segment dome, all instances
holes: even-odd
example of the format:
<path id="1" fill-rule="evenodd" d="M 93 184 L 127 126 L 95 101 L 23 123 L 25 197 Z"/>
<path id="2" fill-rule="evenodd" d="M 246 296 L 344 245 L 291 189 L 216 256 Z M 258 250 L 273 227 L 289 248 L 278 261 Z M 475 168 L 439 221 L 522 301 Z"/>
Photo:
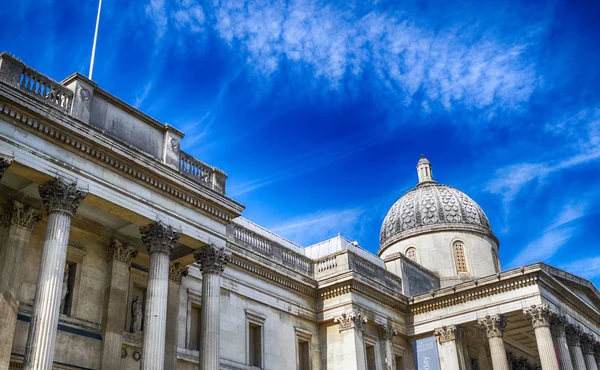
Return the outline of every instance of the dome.
<path id="1" fill-rule="evenodd" d="M 488 235 L 496 239 L 492 232 L 488 219 L 479 205 L 464 193 L 455 188 L 435 182 L 432 175 L 430 162 L 422 156 L 417 166 L 419 181 L 415 188 L 408 191 L 397 200 L 386 215 L 381 228 L 380 237 L 380 250 L 395 242 L 418 233 L 438 230 L 457 229 L 474 231 Z"/>

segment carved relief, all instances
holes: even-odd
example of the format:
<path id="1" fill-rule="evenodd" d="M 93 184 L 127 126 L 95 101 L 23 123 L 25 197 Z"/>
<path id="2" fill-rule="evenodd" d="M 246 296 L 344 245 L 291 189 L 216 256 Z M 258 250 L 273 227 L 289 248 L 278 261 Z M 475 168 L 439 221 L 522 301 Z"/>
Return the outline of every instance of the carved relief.
<path id="1" fill-rule="evenodd" d="M 147 226 L 140 228 L 141 238 L 149 253 L 154 253 L 154 252 L 170 254 L 180 237 L 180 234 L 175 231 L 171 226 L 158 221 L 159 222 L 154 222 Z"/>
<path id="2" fill-rule="evenodd" d="M 388 341 L 392 341 L 394 336 L 397 336 L 398 334 L 397 330 L 393 325 L 389 324 L 384 324 L 379 326 L 379 337 Z"/>
<path id="3" fill-rule="evenodd" d="M 356 311 L 352 311 L 348 313 L 344 313 L 340 316 L 334 318 L 334 322 L 339 325 L 339 332 L 351 329 L 355 329 L 361 331 L 363 330 L 364 326 L 367 322 L 367 318 L 361 313 Z"/>
<path id="4" fill-rule="evenodd" d="M 461 330 L 460 326 L 456 325 L 452 325 L 448 326 L 445 326 L 434 330 L 434 334 L 439 343 L 444 343 L 449 341 L 460 340 L 461 338 Z"/>
<path id="5" fill-rule="evenodd" d="M 12 163 L 13 159 L 12 157 L 0 156 L 0 180 L 3 177 L 7 169 Z"/>
<path id="6" fill-rule="evenodd" d="M 188 275 L 188 268 L 183 266 L 178 262 L 173 263 L 172 261 L 169 265 L 169 279 L 179 284 L 181 284 L 182 280 L 183 277 Z"/>
<path id="7" fill-rule="evenodd" d="M 214 243 L 194 251 L 194 257 L 200 266 L 201 271 L 204 273 L 222 273 L 229 262 L 231 262 L 231 252 L 224 247 L 217 247 Z"/>
<path id="8" fill-rule="evenodd" d="M 541 304 L 539 305 L 533 305 L 529 308 L 522 310 L 525 316 L 532 324 L 534 328 L 543 327 L 549 327 L 549 320 L 550 310 L 548 304 Z"/>
<path id="9" fill-rule="evenodd" d="M 125 263 L 129 265 L 132 259 L 136 257 L 138 253 L 137 249 L 134 247 L 123 243 L 117 239 L 112 239 L 111 243 L 108 248 L 107 257 L 107 261 L 111 261 L 114 260 Z"/>
<path id="10" fill-rule="evenodd" d="M 41 219 L 41 211 L 22 204 L 14 200 L 9 203 L 10 220 L 7 220 L 9 225 L 16 225 L 25 228 L 29 230 L 33 230 L 33 225 Z"/>
<path id="11" fill-rule="evenodd" d="M 503 337 L 504 331 L 507 323 L 504 315 L 500 315 L 490 316 L 489 315 L 484 318 L 479 320 L 478 319 L 478 323 L 485 332 L 488 338 L 499 337 Z"/>
<path id="12" fill-rule="evenodd" d="M 82 200 L 87 196 L 87 192 L 78 189 L 76 183 L 68 182 L 61 178 L 57 178 L 40 185 L 39 186 L 39 193 L 47 214 L 50 214 L 54 212 L 63 212 L 70 215 L 74 215 Z"/>

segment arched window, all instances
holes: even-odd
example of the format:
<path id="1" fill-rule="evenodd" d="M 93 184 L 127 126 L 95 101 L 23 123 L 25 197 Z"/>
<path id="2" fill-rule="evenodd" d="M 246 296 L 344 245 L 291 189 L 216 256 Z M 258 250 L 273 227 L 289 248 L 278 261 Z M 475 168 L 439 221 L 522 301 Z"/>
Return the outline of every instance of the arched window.
<path id="1" fill-rule="evenodd" d="M 415 247 L 408 247 L 405 252 L 405 256 L 415 262 L 419 262 L 417 260 L 417 251 Z"/>
<path id="2" fill-rule="evenodd" d="M 466 261 L 464 243 L 461 241 L 455 241 L 453 244 L 453 250 L 456 267 L 457 273 L 467 273 L 467 265 Z"/>

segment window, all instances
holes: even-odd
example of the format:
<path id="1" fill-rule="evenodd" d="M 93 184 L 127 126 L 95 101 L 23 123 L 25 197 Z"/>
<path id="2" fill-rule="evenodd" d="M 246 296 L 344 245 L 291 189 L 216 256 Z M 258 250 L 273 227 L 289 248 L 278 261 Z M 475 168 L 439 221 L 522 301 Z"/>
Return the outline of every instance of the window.
<path id="1" fill-rule="evenodd" d="M 247 329 L 247 364 L 254 367 L 263 369 L 263 351 L 264 349 L 263 326 L 266 316 L 247 309 L 246 311 Z"/>
<path id="2" fill-rule="evenodd" d="M 189 313 L 189 332 L 188 339 L 187 348 L 193 350 L 199 350 L 200 328 L 200 306 L 198 305 L 192 304 Z"/>
<path id="3" fill-rule="evenodd" d="M 295 326 L 295 330 L 297 339 L 297 357 L 298 355 L 297 364 L 297 370 L 311 370 L 311 352 L 310 348 L 311 343 L 312 333 L 306 330 L 296 327 Z"/>
<path id="4" fill-rule="evenodd" d="M 65 266 L 63 278 L 62 291 L 61 298 L 60 313 L 71 316 L 72 306 L 73 308 L 74 294 L 75 282 L 76 278 L 77 264 L 75 263 L 70 263 L 66 262 Z"/>
<path id="5" fill-rule="evenodd" d="M 453 244 L 453 250 L 456 268 L 457 273 L 466 273 L 468 272 L 465 254 L 464 243 L 461 241 L 455 241 Z"/>
<path id="6" fill-rule="evenodd" d="M 366 354 L 367 370 L 376 370 L 375 346 L 367 343 L 366 348 Z"/>
<path id="7" fill-rule="evenodd" d="M 419 262 L 417 260 L 417 251 L 415 247 L 410 247 L 406 249 L 405 254 L 406 257 L 415 262 Z"/>
<path id="8" fill-rule="evenodd" d="M 396 355 L 398 356 L 395 356 L 395 366 L 396 364 L 395 370 L 404 370 L 403 362 L 403 358 L 404 357 Z"/>

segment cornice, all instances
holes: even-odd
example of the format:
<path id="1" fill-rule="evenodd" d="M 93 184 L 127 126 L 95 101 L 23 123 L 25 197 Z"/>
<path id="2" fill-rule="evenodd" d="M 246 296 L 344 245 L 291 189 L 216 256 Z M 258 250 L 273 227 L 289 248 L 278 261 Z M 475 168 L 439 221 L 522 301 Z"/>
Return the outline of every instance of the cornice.
<path id="1" fill-rule="evenodd" d="M 90 143 L 89 139 L 84 139 L 75 134 L 67 133 L 65 128 L 59 128 L 43 119 L 36 118 L 33 114 L 23 113 L 21 109 L 0 98 L 0 117 L 21 125 L 24 128 L 40 137 L 65 147 L 83 157 L 109 168 L 115 172 L 182 202 L 206 215 L 224 222 L 228 222 L 234 217 L 238 216 L 244 207 L 225 197 L 221 197 L 239 210 L 235 212 L 222 210 L 213 204 L 176 187 L 172 184 L 186 184 L 190 181 L 175 171 L 159 163 L 153 163 L 153 167 L 163 167 L 174 179 L 164 180 L 161 175 L 142 168 L 141 164 L 133 163 L 131 159 L 116 153 L 102 144 L 97 142 Z M 119 148 L 125 153 L 130 151 L 132 155 L 144 155 L 123 146 Z M 200 190 L 211 192 L 213 196 L 219 197 L 217 193 L 208 189 Z M 122 146 L 113 141 L 112 148 Z M 87 126 L 86 131 L 92 131 L 97 129 Z M 105 136 L 104 140 L 111 140 Z"/>
<path id="2" fill-rule="evenodd" d="M 353 280 L 345 280 L 338 283 L 327 286 L 318 290 L 316 298 L 321 300 L 333 298 L 350 293 L 358 293 L 376 301 L 389 307 L 405 313 L 408 302 L 408 299 L 402 299 L 398 297 L 394 297 L 379 291 L 368 285 L 352 279 Z"/>

